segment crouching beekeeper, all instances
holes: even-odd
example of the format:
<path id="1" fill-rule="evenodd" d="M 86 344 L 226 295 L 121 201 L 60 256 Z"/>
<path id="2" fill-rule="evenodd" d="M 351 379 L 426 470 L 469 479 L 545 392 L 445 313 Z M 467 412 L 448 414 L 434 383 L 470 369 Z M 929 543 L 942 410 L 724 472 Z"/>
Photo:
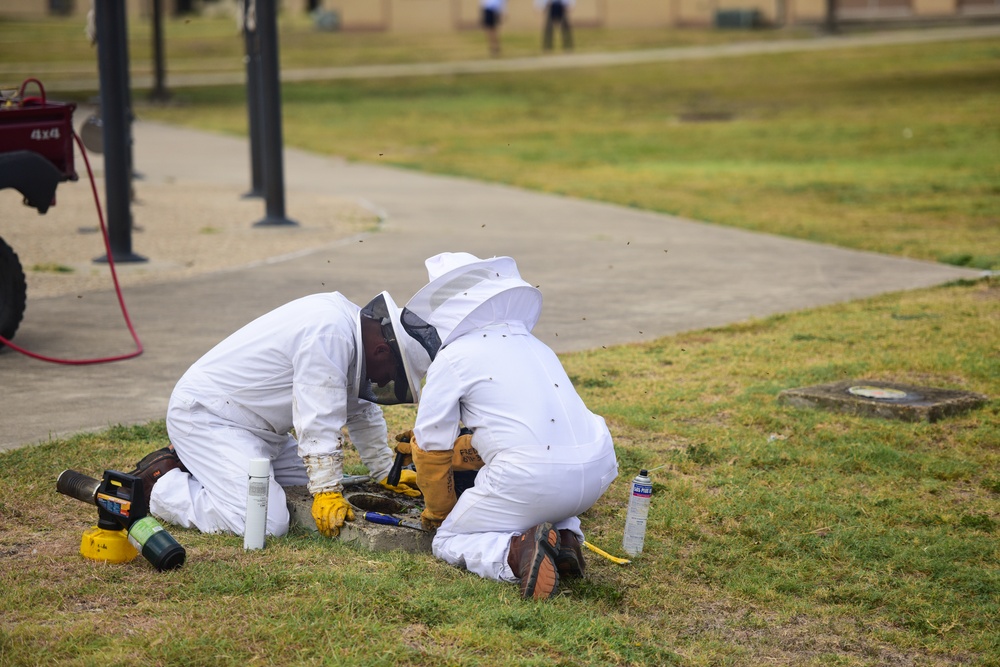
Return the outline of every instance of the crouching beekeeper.
<path id="1" fill-rule="evenodd" d="M 434 330 L 401 311 L 385 291 L 362 309 L 335 292 L 306 296 L 271 311 L 229 336 L 197 361 L 180 379 L 170 397 L 166 423 L 171 446 L 147 455 L 132 473 L 143 478 L 151 512 L 170 523 L 207 532 L 245 533 L 249 463 L 254 457 L 271 459 L 266 534 L 277 536 L 287 533 L 290 520 L 283 486 L 306 485 L 313 496 L 312 514 L 321 533 L 333 537 L 354 514 L 342 494 L 344 426 L 372 478 L 393 491 L 418 497 L 413 471 L 405 471 L 396 487 L 385 481 L 393 461 L 380 404 L 415 402 L 421 379 L 439 345 Z"/>
<path id="2" fill-rule="evenodd" d="M 557 593 L 559 577 L 583 575 L 582 534 L 578 515 L 594 505 L 618 474 L 612 439 L 603 418 L 590 412 L 574 389 L 555 353 L 530 333 L 541 312 L 542 293 L 521 279 L 515 261 L 507 256 L 484 260 L 466 253 L 444 253 L 426 260 L 430 281 L 404 308 L 436 329 L 442 345 L 428 369 L 412 433 L 398 435 L 397 451 L 411 454 L 416 467 L 416 481 L 425 498 L 424 527 L 437 527 L 432 550 L 436 557 L 492 580 L 519 582 L 523 597 L 545 599 Z M 480 467 L 473 486 L 456 498 L 454 471 Z M 459 436 L 463 424 L 472 434 Z"/>

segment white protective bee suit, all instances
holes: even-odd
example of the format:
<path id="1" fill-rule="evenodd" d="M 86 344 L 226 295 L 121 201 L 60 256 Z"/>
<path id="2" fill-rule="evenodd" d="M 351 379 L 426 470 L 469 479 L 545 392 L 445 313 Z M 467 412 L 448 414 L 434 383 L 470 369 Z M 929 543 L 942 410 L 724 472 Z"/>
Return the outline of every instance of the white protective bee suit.
<path id="1" fill-rule="evenodd" d="M 330 463 L 325 487 L 338 489 L 342 473 L 343 426 L 347 428 L 352 442 L 373 479 L 384 479 L 393 462 L 381 407 L 358 396 L 371 388 L 363 373 L 364 362 L 358 306 L 337 292 L 305 296 L 267 313 L 226 338 L 195 363 L 180 379 L 170 397 L 166 423 L 170 440 L 185 468 L 171 470 L 155 483 L 150 500 L 150 511 L 166 521 L 206 532 L 244 533 L 249 460 L 260 456 L 272 460 L 266 534 L 278 536 L 286 533 L 290 521 L 283 486 L 309 485 L 312 492 L 317 481 L 307 470 L 302 457 L 319 457 Z"/>
<path id="2" fill-rule="evenodd" d="M 575 390 L 555 353 L 530 333 L 541 312 L 541 293 L 520 278 L 514 259 L 504 257 L 482 260 L 467 253 L 444 253 L 426 260 L 430 283 L 412 298 L 406 308 L 437 329 L 442 346 L 428 369 L 413 431 L 417 445 L 425 451 L 452 450 L 461 425 L 473 430 L 472 443 L 484 462 L 473 487 L 463 492 L 433 538 L 433 555 L 489 579 L 501 581 L 518 581 L 507 562 L 511 538 L 544 521 L 574 532 L 582 544 L 584 538 L 577 515 L 591 507 L 617 477 L 617 465 L 611 436 L 603 418 L 589 411 Z"/>

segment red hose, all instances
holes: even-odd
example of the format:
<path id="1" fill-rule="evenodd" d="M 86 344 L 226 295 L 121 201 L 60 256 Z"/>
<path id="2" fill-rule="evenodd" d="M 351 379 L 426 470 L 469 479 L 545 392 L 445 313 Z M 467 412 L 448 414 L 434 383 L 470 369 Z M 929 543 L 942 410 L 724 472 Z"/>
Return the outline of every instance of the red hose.
<path id="1" fill-rule="evenodd" d="M 117 297 L 124 320 L 131 335 L 136 345 L 136 351 L 118 356 L 77 360 L 63 359 L 46 356 L 29 351 L 0 336 L 0 342 L 14 350 L 35 359 L 47 362 L 69 365 L 84 365 L 115 362 L 136 357 L 142 354 L 143 346 L 131 322 L 124 300 L 118 280 L 108 236 L 96 186 L 86 151 L 78 134 L 74 131 L 73 136 L 80 150 L 87 169 L 97 212 L 110 270 Z"/>

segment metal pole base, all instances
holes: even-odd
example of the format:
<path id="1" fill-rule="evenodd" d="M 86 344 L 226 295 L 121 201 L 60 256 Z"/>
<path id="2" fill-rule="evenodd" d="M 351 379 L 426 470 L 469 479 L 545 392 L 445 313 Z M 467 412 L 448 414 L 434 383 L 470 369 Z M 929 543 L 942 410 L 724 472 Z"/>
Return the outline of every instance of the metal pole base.
<path id="1" fill-rule="evenodd" d="M 150 102 L 160 104 L 166 104 L 172 100 L 172 94 L 166 90 L 157 90 L 155 89 L 150 92 L 148 98 Z"/>
<path id="2" fill-rule="evenodd" d="M 115 264 L 128 263 L 135 263 L 148 262 L 147 258 L 131 252 L 129 253 L 112 253 L 112 257 Z M 103 256 L 97 257 L 92 260 L 94 264 L 103 264 L 108 263 L 108 259 L 107 254 Z"/>
<path id="3" fill-rule="evenodd" d="M 299 223 L 284 217 L 268 215 L 267 217 L 253 224 L 254 227 L 285 226 L 299 226 Z"/>

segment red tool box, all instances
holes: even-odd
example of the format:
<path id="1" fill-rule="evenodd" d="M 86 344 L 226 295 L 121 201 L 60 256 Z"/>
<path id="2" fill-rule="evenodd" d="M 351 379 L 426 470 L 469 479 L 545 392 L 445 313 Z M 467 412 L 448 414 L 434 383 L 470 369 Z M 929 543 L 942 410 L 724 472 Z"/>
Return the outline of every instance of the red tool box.
<path id="1" fill-rule="evenodd" d="M 72 117 L 77 104 L 47 101 L 43 86 L 37 79 L 29 78 L 23 82 L 16 98 L 5 100 L 0 104 L 0 154 L 26 150 L 40 154 L 57 168 L 63 181 L 70 180 L 75 181 L 78 177 L 74 167 L 74 155 Z M 37 84 L 41 96 L 25 96 L 25 90 L 29 83 Z"/>

